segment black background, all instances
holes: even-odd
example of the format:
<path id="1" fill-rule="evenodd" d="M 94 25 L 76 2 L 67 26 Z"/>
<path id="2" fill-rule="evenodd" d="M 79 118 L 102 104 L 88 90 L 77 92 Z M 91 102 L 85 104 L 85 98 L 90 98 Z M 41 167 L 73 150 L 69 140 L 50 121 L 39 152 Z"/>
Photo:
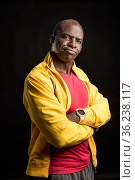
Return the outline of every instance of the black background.
<path id="1" fill-rule="evenodd" d="M 107 176 L 109 173 L 111 177 L 119 177 L 120 162 L 120 137 L 119 130 L 120 126 L 119 109 L 119 82 L 120 60 L 119 53 L 120 33 L 119 35 L 120 28 L 119 24 L 120 19 L 119 15 L 120 1 L 102 1 L 104 0 L 82 1 L 40 1 L 33 0 L 24 1 L 20 0 L 19 2 L 15 1 L 1 1 L 0 6 L 0 18 L 1 25 L 0 29 L 1 35 L 1 54 L 0 52 L 1 62 L 0 74 L 1 80 L 1 108 L 2 106 L 1 119 L 0 142 L 1 156 L 0 160 L 2 169 L 1 174 L 2 177 L 24 177 L 28 157 L 27 152 L 30 136 L 30 119 L 24 107 L 22 98 L 23 94 L 23 85 L 25 78 L 33 67 L 43 60 L 50 48 L 49 41 L 49 37 L 55 24 L 60 20 L 70 18 L 75 19 L 80 22 L 80 23 L 84 29 L 84 37 L 83 50 L 76 60 L 76 64 L 85 71 L 92 83 L 97 86 L 100 92 L 109 99 L 110 108 L 112 116 L 110 121 L 106 125 L 101 128 L 95 136 L 95 140 L 97 145 L 98 165 L 97 172 L 98 170 L 97 179 L 103 174 Z"/>

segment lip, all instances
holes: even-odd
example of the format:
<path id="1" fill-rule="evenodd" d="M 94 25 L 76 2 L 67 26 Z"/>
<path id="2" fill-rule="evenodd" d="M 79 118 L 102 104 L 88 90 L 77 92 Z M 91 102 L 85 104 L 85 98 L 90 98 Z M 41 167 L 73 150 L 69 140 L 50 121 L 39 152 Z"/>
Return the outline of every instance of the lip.
<path id="1" fill-rule="evenodd" d="M 65 49 L 63 50 L 70 54 L 76 54 L 76 52 L 70 49 Z"/>

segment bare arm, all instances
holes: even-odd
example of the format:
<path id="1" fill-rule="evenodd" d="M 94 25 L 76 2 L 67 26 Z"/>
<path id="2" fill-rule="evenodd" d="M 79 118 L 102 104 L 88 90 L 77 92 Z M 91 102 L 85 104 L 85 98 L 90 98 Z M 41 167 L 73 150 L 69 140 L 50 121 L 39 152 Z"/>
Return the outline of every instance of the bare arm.
<path id="1" fill-rule="evenodd" d="M 78 117 L 75 111 L 74 111 L 72 112 L 71 112 L 66 115 L 69 120 L 73 122 L 75 122 L 79 124 L 80 118 L 79 120 L 79 115 Z"/>

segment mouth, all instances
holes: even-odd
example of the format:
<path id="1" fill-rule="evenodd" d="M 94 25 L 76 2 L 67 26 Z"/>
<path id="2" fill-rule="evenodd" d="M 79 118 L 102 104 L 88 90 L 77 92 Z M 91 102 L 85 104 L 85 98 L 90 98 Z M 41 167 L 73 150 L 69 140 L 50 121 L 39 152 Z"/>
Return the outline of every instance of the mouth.
<path id="1" fill-rule="evenodd" d="M 72 55 L 76 54 L 76 52 L 70 49 L 64 49 L 65 52 L 69 54 L 73 54 Z"/>

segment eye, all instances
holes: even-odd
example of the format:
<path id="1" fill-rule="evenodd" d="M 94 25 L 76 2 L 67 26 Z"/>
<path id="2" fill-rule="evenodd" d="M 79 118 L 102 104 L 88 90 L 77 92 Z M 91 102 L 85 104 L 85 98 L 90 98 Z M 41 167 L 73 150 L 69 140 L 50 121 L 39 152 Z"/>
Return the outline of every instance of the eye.
<path id="1" fill-rule="evenodd" d="M 76 41 L 78 44 L 82 44 L 82 41 L 77 39 Z"/>
<path id="2" fill-rule="evenodd" d="M 63 37 L 64 39 L 68 39 L 70 38 L 66 35 L 64 35 Z"/>

